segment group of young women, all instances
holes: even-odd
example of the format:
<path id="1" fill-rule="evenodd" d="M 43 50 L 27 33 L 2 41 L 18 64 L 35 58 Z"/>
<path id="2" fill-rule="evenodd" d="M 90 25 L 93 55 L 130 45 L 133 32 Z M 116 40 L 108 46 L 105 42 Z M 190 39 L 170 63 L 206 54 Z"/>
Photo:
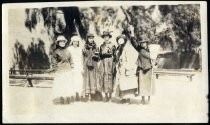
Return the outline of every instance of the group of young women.
<path id="1" fill-rule="evenodd" d="M 52 66 L 55 71 L 54 85 L 53 90 L 53 100 L 54 104 L 69 104 L 75 101 L 89 101 L 93 100 L 94 95 L 98 92 L 102 93 L 103 101 L 107 102 L 111 100 L 118 100 L 120 103 L 123 99 L 128 100 L 123 98 L 123 90 L 133 90 L 133 94 L 137 97 L 142 97 L 140 101 L 144 104 L 148 104 L 150 97 L 153 93 L 153 89 L 152 74 L 152 66 L 149 49 L 148 48 L 148 40 L 143 38 L 141 41 L 137 41 L 134 37 L 134 33 L 132 33 L 128 36 L 122 35 L 116 38 L 117 46 L 116 46 L 109 40 L 112 36 L 110 32 L 104 31 L 102 37 L 104 41 L 99 47 L 94 40 L 95 36 L 91 33 L 87 34 L 87 38 L 83 47 L 81 41 L 81 39 L 77 36 L 73 36 L 71 39 L 70 44 L 68 47 L 66 38 L 63 36 L 58 36 L 56 42 L 57 47 L 52 56 Z"/>

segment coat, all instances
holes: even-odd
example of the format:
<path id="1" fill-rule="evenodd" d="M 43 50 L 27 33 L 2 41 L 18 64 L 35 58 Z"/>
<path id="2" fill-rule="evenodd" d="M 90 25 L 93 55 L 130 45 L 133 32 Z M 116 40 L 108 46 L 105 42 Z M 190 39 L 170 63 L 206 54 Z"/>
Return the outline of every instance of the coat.
<path id="1" fill-rule="evenodd" d="M 62 96 L 64 97 L 69 96 L 70 96 L 74 93 L 69 90 L 73 87 L 73 86 L 71 82 L 72 78 L 72 72 L 74 65 L 74 64 L 71 53 L 69 52 L 68 48 L 57 48 L 52 55 L 52 68 L 53 68 L 55 72 L 53 89 L 52 94 L 52 99 Z"/>
<path id="2" fill-rule="evenodd" d="M 145 49 L 141 48 L 141 47 L 138 42 L 137 42 L 135 38 L 133 38 L 132 37 L 131 42 L 134 47 L 139 53 L 139 55 L 137 59 L 136 63 L 138 67 L 143 69 L 144 70 L 151 69 L 152 67 L 151 59 L 150 57 L 150 53 L 148 49 Z"/>
<path id="3" fill-rule="evenodd" d="M 100 56 L 101 62 L 99 68 L 100 80 L 100 84 L 101 82 L 100 87 L 101 91 L 104 91 L 106 93 L 112 93 L 113 91 L 113 86 L 115 78 L 116 70 L 115 65 L 116 57 L 115 55 L 116 49 L 115 45 L 111 43 L 111 42 L 107 44 L 107 43 L 104 42 L 100 47 Z"/>
<path id="4" fill-rule="evenodd" d="M 152 65 L 150 55 L 150 53 L 148 49 L 141 48 L 140 46 L 134 38 L 132 38 L 131 42 L 134 47 L 139 53 L 139 55 L 136 62 L 137 66 L 138 85 L 139 87 L 138 86 L 139 95 L 142 96 L 149 96 L 153 94 L 154 92 L 154 81 L 152 75 Z"/>
<path id="5" fill-rule="evenodd" d="M 97 86 L 99 82 L 98 79 L 99 81 L 98 74 L 98 63 L 100 60 L 100 59 L 99 55 L 95 54 L 98 52 L 99 54 L 99 49 L 96 45 L 95 43 L 91 44 L 86 42 L 86 43 L 83 49 L 83 56 L 84 62 L 83 60 L 84 72 L 84 77 L 83 90 L 83 94 L 95 94 L 96 90 L 97 90 Z"/>
<path id="6" fill-rule="evenodd" d="M 136 52 L 134 48 L 130 43 L 130 41 L 129 41 L 122 47 L 121 46 L 121 45 L 117 47 L 117 53 L 122 53 L 120 54 L 116 54 L 119 55 L 117 60 L 120 60 L 117 63 L 116 67 L 117 71 L 116 78 L 116 83 L 115 88 L 117 89 L 119 85 L 120 92 L 127 90 L 136 89 L 138 88 L 138 84 L 136 76 L 136 66 L 135 62 L 138 56 L 138 52 Z M 118 52 L 121 51 L 123 51 L 122 52 Z M 133 91 L 132 94 L 134 93 Z"/>

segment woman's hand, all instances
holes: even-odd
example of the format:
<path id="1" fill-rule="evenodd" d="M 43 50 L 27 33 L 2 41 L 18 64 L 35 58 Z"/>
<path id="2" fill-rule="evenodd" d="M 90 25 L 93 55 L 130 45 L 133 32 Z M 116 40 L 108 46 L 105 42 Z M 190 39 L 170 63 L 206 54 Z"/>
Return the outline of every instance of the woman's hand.
<path id="1" fill-rule="evenodd" d="M 134 37 L 134 29 L 133 25 L 129 25 L 129 29 L 127 30 L 129 30 L 131 34 L 130 33 L 131 37 Z"/>

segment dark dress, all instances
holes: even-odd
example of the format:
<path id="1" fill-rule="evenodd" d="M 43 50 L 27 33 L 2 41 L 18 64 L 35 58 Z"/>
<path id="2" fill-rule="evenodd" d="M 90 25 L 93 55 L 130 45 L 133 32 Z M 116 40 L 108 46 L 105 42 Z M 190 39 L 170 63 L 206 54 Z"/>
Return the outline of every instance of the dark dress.
<path id="1" fill-rule="evenodd" d="M 84 83 L 83 88 L 84 92 L 82 93 L 87 94 L 95 94 L 95 93 L 97 89 L 97 85 L 99 81 L 98 74 L 98 63 L 100 60 L 99 54 L 98 55 L 96 53 L 98 52 L 99 53 L 99 48 L 98 49 L 95 43 L 91 44 L 86 42 L 85 46 L 83 50 L 84 63 L 83 67 L 84 65 Z"/>
<path id="2" fill-rule="evenodd" d="M 140 97 L 141 96 L 149 96 L 153 94 L 154 92 L 154 84 L 152 76 L 152 65 L 150 55 L 150 53 L 148 49 L 141 48 L 139 44 L 138 44 L 134 38 L 132 38 L 131 42 L 134 47 L 139 53 L 139 54 L 138 58 L 136 62 L 137 66 L 137 71 L 139 87 L 138 88 Z"/>
<path id="3" fill-rule="evenodd" d="M 115 45 L 111 43 L 112 42 L 106 43 L 104 42 L 100 47 L 100 54 L 101 62 L 99 67 L 100 81 L 101 91 L 102 91 L 106 93 L 112 93 L 113 91 L 113 86 L 116 72 L 115 63 L 116 59 L 115 58 L 115 53 L 116 49 Z"/>

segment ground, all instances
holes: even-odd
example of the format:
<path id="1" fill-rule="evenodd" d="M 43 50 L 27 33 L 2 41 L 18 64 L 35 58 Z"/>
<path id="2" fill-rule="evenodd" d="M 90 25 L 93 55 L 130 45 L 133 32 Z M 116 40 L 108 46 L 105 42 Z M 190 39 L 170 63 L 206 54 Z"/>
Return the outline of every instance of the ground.
<path id="1" fill-rule="evenodd" d="M 116 123 L 114 122 L 123 123 L 131 122 L 134 123 L 143 123 L 148 122 L 152 123 L 161 122 L 208 122 L 208 110 L 207 93 L 208 87 L 207 83 L 202 82 L 200 73 L 193 77 L 193 81 L 191 83 L 185 76 L 161 76 L 155 80 L 156 89 L 155 94 L 151 99 L 151 103 L 149 105 L 123 104 L 117 104 L 109 102 L 108 103 L 100 102 L 92 102 L 88 103 L 80 102 L 69 105 L 63 105 L 65 106 L 58 105 L 54 105 L 51 103 L 50 96 L 52 90 L 53 89 L 49 87 L 52 86 L 52 82 L 40 82 L 35 85 L 40 87 L 31 88 L 16 86 L 9 86 L 5 94 L 10 94 L 10 96 L 6 95 L 4 99 L 3 116 L 3 122 L 11 123 L 12 122 L 18 123 L 22 122 L 27 123 L 33 122 L 37 123 L 41 122 L 42 123 L 64 122 L 62 123 L 71 122 L 100 122 Z"/>

